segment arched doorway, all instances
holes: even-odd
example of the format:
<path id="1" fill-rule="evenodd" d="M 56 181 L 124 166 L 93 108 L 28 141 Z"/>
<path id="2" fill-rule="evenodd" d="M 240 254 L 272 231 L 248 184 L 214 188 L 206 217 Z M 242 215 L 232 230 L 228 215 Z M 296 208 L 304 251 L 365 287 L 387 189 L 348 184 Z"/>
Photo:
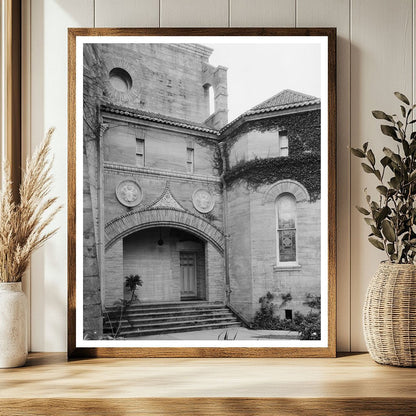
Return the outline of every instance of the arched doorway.
<path id="1" fill-rule="evenodd" d="M 206 300 L 206 269 L 205 260 L 206 242 L 190 232 L 174 227 L 154 227 L 135 232 L 123 238 L 123 275 L 140 274 L 144 285 L 138 289 L 138 297 L 141 302 L 171 302 L 191 300 Z M 129 298 L 129 293 L 125 287 L 124 292 L 124 299 Z"/>
<path id="2" fill-rule="evenodd" d="M 143 287 L 138 293 L 144 295 L 142 300 L 146 302 L 176 302 L 188 299 L 202 299 L 212 302 L 225 302 L 224 236 L 221 230 L 217 228 L 204 218 L 185 211 L 178 210 L 173 208 L 148 209 L 130 212 L 107 223 L 105 227 L 105 238 L 104 269 L 101 289 L 104 296 L 104 306 L 112 306 L 117 300 L 125 298 L 124 279 L 127 274 L 139 274 L 143 279 Z M 128 265 L 130 260 L 129 247 L 134 247 L 133 240 L 144 237 L 142 246 L 146 243 L 149 249 L 162 251 L 167 249 L 167 245 L 158 248 L 158 243 L 161 231 L 164 244 L 166 238 L 172 239 L 176 248 L 176 254 L 168 265 L 166 256 L 162 257 L 165 261 L 161 262 L 156 251 L 146 270 L 152 268 L 165 267 L 165 271 L 158 274 L 166 276 L 166 268 L 173 266 L 174 274 L 168 288 L 162 284 L 167 281 L 161 278 L 153 279 L 150 273 L 142 274 L 139 264 Z M 146 279 L 149 287 L 154 284 L 153 295 L 145 293 Z M 189 284 L 181 286 L 181 272 Z M 194 277 L 194 270 L 196 266 L 196 285 L 192 284 Z M 201 253 L 195 256 L 191 257 L 191 253 Z M 124 248 L 125 244 L 128 249 L 126 254 Z"/>

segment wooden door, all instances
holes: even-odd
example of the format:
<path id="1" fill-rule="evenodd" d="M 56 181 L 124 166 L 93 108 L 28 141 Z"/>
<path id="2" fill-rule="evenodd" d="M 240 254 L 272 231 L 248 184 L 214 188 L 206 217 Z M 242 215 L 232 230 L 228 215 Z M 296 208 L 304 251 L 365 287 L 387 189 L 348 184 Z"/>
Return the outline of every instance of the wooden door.
<path id="1" fill-rule="evenodd" d="M 181 286 L 181 298 L 195 298 L 197 295 L 197 290 L 196 267 L 196 253 L 192 252 L 180 252 L 180 264 Z"/>

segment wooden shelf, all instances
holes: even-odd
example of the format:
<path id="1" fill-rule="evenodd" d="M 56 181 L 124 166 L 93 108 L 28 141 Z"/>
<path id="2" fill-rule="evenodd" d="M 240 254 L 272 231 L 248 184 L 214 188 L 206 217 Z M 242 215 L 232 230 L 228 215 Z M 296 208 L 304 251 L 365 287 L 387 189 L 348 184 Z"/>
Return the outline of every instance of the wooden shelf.
<path id="1" fill-rule="evenodd" d="M 292 415 L 416 415 L 416 369 L 384 366 L 374 363 L 367 354 L 342 355 L 335 359 L 179 359 L 88 359 L 68 362 L 64 353 L 32 353 L 29 358 L 27 365 L 21 368 L 0 370 L 0 415 L 132 415 L 232 415 L 277 415 L 281 416 Z"/>

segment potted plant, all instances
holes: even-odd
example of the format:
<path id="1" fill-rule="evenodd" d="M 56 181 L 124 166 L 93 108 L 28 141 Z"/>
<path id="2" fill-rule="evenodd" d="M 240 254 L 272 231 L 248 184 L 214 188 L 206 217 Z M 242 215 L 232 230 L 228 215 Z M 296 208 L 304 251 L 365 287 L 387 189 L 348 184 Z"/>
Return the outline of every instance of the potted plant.
<path id="1" fill-rule="evenodd" d="M 387 260 L 381 263 L 368 288 L 364 308 L 363 318 L 365 341 L 372 358 L 378 363 L 402 366 L 416 366 L 416 204 L 416 132 L 412 132 L 412 126 L 416 121 L 413 117 L 413 111 L 416 107 L 411 105 L 407 97 L 396 91 L 395 95 L 400 101 L 400 115 L 391 115 L 379 110 L 371 112 L 375 118 L 382 121 L 381 132 L 391 139 L 391 145 L 383 148 L 383 157 L 378 161 L 366 142 L 361 148 L 351 148 L 353 155 L 364 160 L 361 165 L 365 173 L 376 176 L 378 183 L 376 188 L 377 196 L 374 200 L 365 188 L 367 207 L 356 207 L 370 228 L 369 241 L 374 247 L 385 252 Z"/>
<path id="2" fill-rule="evenodd" d="M 52 182 L 51 170 L 52 162 L 49 158 L 51 137 L 54 129 L 50 129 L 41 145 L 34 153 L 32 159 L 27 161 L 19 191 L 19 200 L 15 201 L 13 197 L 10 171 L 6 164 L 0 195 L 0 368 L 23 366 L 27 357 L 27 305 L 25 295 L 22 291 L 22 277 L 29 264 L 31 254 L 55 233 L 58 229 L 48 230 L 49 225 L 60 208 L 56 206 L 56 198 L 49 198 L 48 195 Z"/>

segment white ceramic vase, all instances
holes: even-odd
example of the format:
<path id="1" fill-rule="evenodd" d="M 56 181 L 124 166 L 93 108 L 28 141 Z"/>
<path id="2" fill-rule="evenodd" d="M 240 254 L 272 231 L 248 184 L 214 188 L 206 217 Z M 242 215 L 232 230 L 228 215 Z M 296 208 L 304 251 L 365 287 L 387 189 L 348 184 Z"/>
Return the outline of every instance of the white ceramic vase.
<path id="1" fill-rule="evenodd" d="M 23 366 L 26 361 L 28 353 L 27 348 L 27 303 L 26 296 L 22 290 L 22 286 L 21 282 L 15 282 L 13 283 L 0 283 L 0 368 L 7 368 Z"/>

